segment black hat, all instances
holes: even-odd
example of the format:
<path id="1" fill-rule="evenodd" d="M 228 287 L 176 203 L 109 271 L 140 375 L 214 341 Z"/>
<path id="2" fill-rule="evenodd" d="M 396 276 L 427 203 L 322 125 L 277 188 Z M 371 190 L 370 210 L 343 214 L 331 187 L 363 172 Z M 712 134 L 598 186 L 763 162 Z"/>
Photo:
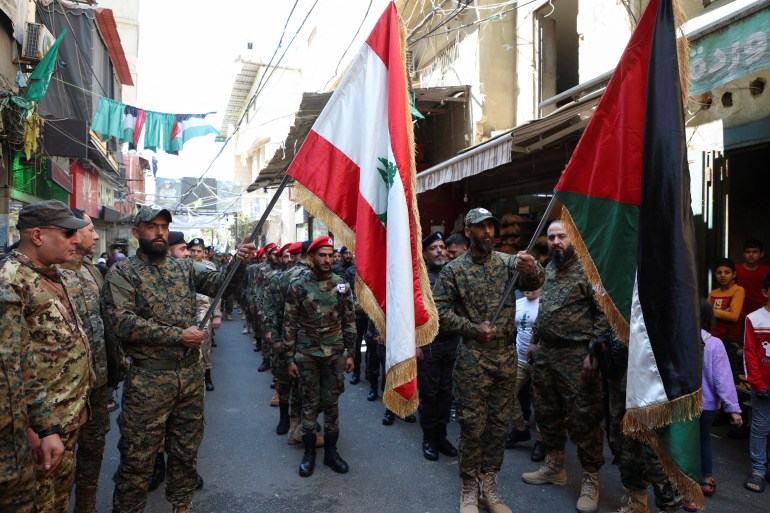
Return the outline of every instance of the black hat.
<path id="1" fill-rule="evenodd" d="M 310 245 L 313 241 L 311 240 L 306 240 L 302 242 L 301 254 L 304 255 L 306 255 L 308 251 L 308 249 Z"/>
<path id="2" fill-rule="evenodd" d="M 339 251 L 341 254 L 349 251 L 350 250 L 346 247 L 348 246 L 343 246 L 339 248 Z"/>
<path id="3" fill-rule="evenodd" d="M 422 249 L 424 250 L 428 247 L 435 242 L 439 240 L 443 241 L 444 237 L 442 233 L 437 231 L 433 233 L 427 237 L 422 241 Z"/>
<path id="4" fill-rule="evenodd" d="M 194 246 L 199 246 L 205 249 L 205 244 L 204 239 L 197 237 L 191 240 L 191 241 L 187 243 L 187 248 L 190 249 Z"/>
<path id="5" fill-rule="evenodd" d="M 76 218 L 65 204 L 57 200 L 47 200 L 30 204 L 22 208 L 19 212 L 18 217 L 17 228 L 20 229 L 32 228 L 50 225 L 68 229 L 77 229 L 84 228 L 90 222 Z"/>
<path id="6" fill-rule="evenodd" d="M 184 233 L 180 231 L 170 231 L 168 238 L 168 246 L 174 246 L 180 244 L 186 244 Z"/>

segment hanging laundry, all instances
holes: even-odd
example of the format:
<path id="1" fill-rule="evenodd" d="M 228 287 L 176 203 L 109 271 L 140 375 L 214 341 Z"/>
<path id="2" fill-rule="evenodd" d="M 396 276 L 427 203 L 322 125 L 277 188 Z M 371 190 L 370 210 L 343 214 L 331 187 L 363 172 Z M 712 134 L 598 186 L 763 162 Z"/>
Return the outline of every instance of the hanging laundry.
<path id="1" fill-rule="evenodd" d="M 123 128 L 125 113 L 125 105 L 105 97 L 100 97 L 99 104 L 92 120 L 91 128 L 105 140 L 112 136 L 121 140 L 123 133 Z"/>
<path id="2" fill-rule="evenodd" d="M 24 121 L 24 150 L 26 159 L 29 160 L 32 153 L 37 151 L 38 145 L 38 139 L 42 123 L 42 119 L 35 111 L 31 111 Z"/>
<path id="3" fill-rule="evenodd" d="M 124 113 L 123 132 L 120 141 L 122 143 L 129 142 L 136 146 L 138 145 L 138 141 L 146 118 L 146 114 L 144 110 L 126 104 Z"/>
<path id="4" fill-rule="evenodd" d="M 146 111 L 145 131 L 144 138 L 144 148 L 152 151 L 157 152 L 157 149 L 160 145 L 162 114 L 154 111 Z"/>
<path id="5" fill-rule="evenodd" d="M 162 116 L 162 123 L 163 131 L 162 146 L 163 150 L 167 153 L 175 153 L 175 151 L 172 147 L 172 136 L 176 122 L 176 115 L 174 114 L 163 113 Z"/>
<path id="6" fill-rule="evenodd" d="M 210 134 L 218 134 L 219 132 L 215 127 L 208 123 L 205 119 L 208 114 L 177 114 L 175 123 L 172 134 L 171 148 L 175 153 L 183 149 L 184 143 L 193 138 L 203 136 Z"/>

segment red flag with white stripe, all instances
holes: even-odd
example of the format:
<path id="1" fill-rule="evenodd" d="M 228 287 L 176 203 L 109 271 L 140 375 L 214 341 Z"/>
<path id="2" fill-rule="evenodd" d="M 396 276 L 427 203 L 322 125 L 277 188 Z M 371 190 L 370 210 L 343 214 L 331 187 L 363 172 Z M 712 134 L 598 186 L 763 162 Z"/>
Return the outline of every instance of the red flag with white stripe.
<path id="1" fill-rule="evenodd" d="M 387 376 L 384 400 L 386 406 L 401 416 L 411 413 L 417 408 L 415 347 L 431 342 L 437 333 L 438 319 L 422 257 L 420 227 L 415 190 L 414 141 L 406 82 L 404 33 L 395 6 L 391 1 L 347 71 L 340 84 L 319 116 L 287 172 L 294 178 L 297 199 L 310 213 L 324 222 L 341 242 L 355 250 L 357 276 L 355 287 L 359 301 L 386 340 L 387 355 L 386 360 Z"/>

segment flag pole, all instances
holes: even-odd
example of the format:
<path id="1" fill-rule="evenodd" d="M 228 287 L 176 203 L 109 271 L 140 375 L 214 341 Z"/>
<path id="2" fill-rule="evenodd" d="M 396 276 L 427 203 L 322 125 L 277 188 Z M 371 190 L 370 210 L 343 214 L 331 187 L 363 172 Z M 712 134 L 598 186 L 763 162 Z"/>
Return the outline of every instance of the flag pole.
<path id="1" fill-rule="evenodd" d="M 539 235 L 542 231 L 555 205 L 556 201 L 555 195 L 552 196 L 540 221 L 527 247 L 526 252 L 531 254 L 537 239 Z M 490 322 L 491 325 L 495 324 L 502 310 L 506 300 L 512 292 L 520 275 L 519 270 L 515 270 L 507 285 L 499 304 Z"/>
<path id="2" fill-rule="evenodd" d="M 212 315 L 217 304 L 221 299 L 232 280 L 241 263 L 236 257 L 228 268 L 227 274 L 223 283 L 215 296 L 212 300 L 208 310 L 203 318 L 199 323 L 198 328 L 203 330 Z M 266 221 L 268 216 L 274 207 L 280 195 L 288 184 L 290 177 L 287 173 L 283 178 L 257 224 L 251 234 L 245 241 L 245 243 L 250 243 L 254 241 L 261 231 Z M 236 227 L 237 225 L 237 216 L 236 218 Z"/>

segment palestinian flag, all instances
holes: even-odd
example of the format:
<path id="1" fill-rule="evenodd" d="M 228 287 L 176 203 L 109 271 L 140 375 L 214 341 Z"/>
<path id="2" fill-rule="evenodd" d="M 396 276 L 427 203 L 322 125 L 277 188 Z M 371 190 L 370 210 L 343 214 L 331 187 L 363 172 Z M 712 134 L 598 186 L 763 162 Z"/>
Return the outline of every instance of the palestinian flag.
<path id="1" fill-rule="evenodd" d="M 628 342 L 627 411 L 624 421 L 624 432 L 650 445 L 657 452 L 668 474 L 681 493 L 704 506 L 700 487 L 699 416 L 701 409 L 701 348 L 695 250 L 680 69 L 686 69 L 686 62 L 678 60 L 675 14 L 672 0 L 650 0 L 605 91 L 555 190 L 564 207 L 563 219 L 588 274 L 599 292 L 597 297 L 619 337 Z"/>
<path id="2" fill-rule="evenodd" d="M 437 333 L 438 319 L 422 257 L 420 228 L 415 190 L 414 142 L 406 82 L 404 31 L 399 21 L 395 5 L 391 2 L 385 10 L 324 109 L 319 116 L 287 172 L 295 179 L 295 195 L 306 210 L 323 221 L 341 242 L 355 251 L 357 273 L 355 287 L 358 300 L 386 340 L 386 389 L 383 397 L 385 405 L 402 417 L 415 411 L 417 404 L 415 347 L 431 342 Z"/>
<path id="3" fill-rule="evenodd" d="M 184 144 L 192 138 L 203 136 L 210 134 L 218 134 L 219 132 L 216 128 L 206 121 L 206 117 L 211 113 L 205 114 L 180 114 L 176 115 L 176 120 L 171 132 L 171 148 L 173 152 L 177 152 L 183 149 Z"/>

